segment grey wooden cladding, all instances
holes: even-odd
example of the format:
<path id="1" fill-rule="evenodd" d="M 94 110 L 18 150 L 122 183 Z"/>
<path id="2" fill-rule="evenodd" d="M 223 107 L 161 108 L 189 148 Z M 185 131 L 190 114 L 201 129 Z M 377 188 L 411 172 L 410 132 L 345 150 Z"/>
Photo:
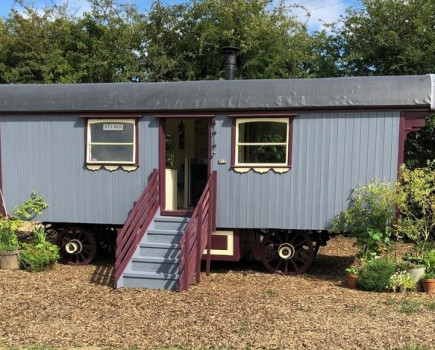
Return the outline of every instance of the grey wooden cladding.
<path id="1" fill-rule="evenodd" d="M 138 169 L 130 173 L 120 170 L 110 172 L 106 170 L 90 171 L 84 166 L 85 158 L 85 120 L 74 115 L 48 116 L 12 116 L 0 118 L 2 157 L 2 178 L 4 195 L 8 212 L 27 198 L 34 189 L 51 206 L 36 219 L 53 222 L 123 224 L 134 203 L 139 197 L 146 185 L 153 168 L 158 167 L 158 121 L 150 117 L 141 118 L 138 123 L 139 133 L 139 153 L 140 165 Z"/>
<path id="2" fill-rule="evenodd" d="M 319 230 L 327 228 L 331 219 L 346 207 L 351 189 L 359 184 L 366 184 L 373 179 L 397 180 L 399 112 L 380 112 L 347 112 L 301 113 L 294 119 L 293 140 L 292 167 L 287 173 L 279 174 L 272 171 L 262 174 L 251 171 L 240 174 L 230 168 L 231 152 L 231 120 L 223 116 L 217 116 L 216 135 L 217 152 L 213 161 L 213 166 L 218 172 L 218 189 L 217 226 L 235 228 L 267 228 L 312 229 Z M 217 165 L 217 159 L 227 159 L 228 163 L 224 165 Z"/>
<path id="3" fill-rule="evenodd" d="M 287 173 L 277 174 L 273 170 L 261 175 L 252 171 L 240 174 L 231 169 L 231 137 L 232 119 L 222 115 L 216 115 L 216 153 L 212 161 L 212 168 L 217 171 L 217 227 L 222 228 L 258 228 L 327 229 L 330 220 L 346 206 L 350 190 L 360 183 L 365 184 L 374 179 L 396 180 L 398 156 L 399 112 L 378 111 L 366 112 L 343 112 L 301 113 L 294 118 L 292 148 L 292 167 Z M 110 172 L 106 170 L 92 171 L 85 168 L 84 120 L 75 115 L 25 116 L 0 116 L 3 191 L 8 211 L 29 197 L 32 190 L 37 191 L 51 206 L 37 219 L 52 222 L 123 224 L 133 204 L 139 197 L 146 185 L 153 168 L 158 168 L 158 120 L 147 115 L 139 120 L 139 169 L 130 173 L 120 170 Z M 228 163 L 219 165 L 218 159 L 226 159 Z"/>

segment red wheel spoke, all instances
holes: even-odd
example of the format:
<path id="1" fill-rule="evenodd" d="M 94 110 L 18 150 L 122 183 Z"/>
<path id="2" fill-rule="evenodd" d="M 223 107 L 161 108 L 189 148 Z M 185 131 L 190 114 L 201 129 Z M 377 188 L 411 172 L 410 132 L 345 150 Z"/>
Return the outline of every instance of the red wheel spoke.
<path id="1" fill-rule="evenodd" d="M 301 242 L 294 244 L 293 243 L 294 248 L 296 248 L 304 245 L 305 244 L 307 243 L 305 241 L 301 241 Z"/>
<path id="2" fill-rule="evenodd" d="M 285 268 L 284 272 L 286 275 L 289 271 L 288 270 L 288 264 L 289 260 L 285 260 Z"/>

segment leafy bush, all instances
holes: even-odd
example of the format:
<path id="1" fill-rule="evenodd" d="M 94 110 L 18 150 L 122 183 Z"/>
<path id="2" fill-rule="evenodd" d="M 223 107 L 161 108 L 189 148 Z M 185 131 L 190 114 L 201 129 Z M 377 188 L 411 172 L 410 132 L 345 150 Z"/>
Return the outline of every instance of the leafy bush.
<path id="1" fill-rule="evenodd" d="M 381 252 L 389 248 L 391 243 L 391 231 L 388 225 L 394 220 L 396 213 L 395 204 L 398 200 L 394 183 L 377 181 L 379 180 L 374 180 L 366 186 L 361 186 L 353 189 L 351 193 L 349 207 L 334 219 L 331 226 L 332 232 L 348 232 L 354 235 L 357 239 L 355 244 L 359 250 L 357 257 L 363 261 L 371 260 L 379 256 Z"/>
<path id="2" fill-rule="evenodd" d="M 394 226 L 398 233 L 403 235 L 414 241 L 416 245 L 417 256 L 422 256 L 431 237 L 431 233 L 435 228 L 435 195 L 434 191 L 435 185 L 435 161 L 428 161 L 427 167 L 411 170 L 402 165 L 401 169 L 401 177 L 402 181 L 398 187 L 398 208 L 401 214 L 397 222 Z"/>
<path id="3" fill-rule="evenodd" d="M 435 275 L 435 249 L 433 249 L 425 253 L 424 261 L 426 268 L 426 272 L 429 273 L 434 273 Z"/>
<path id="4" fill-rule="evenodd" d="M 34 242 L 30 244 L 22 244 L 22 250 L 20 256 L 23 268 L 33 272 L 40 271 L 52 267 L 54 263 L 58 261 L 60 257 L 59 254 L 59 248 L 55 245 L 47 241 L 45 232 L 43 228 L 41 228 L 33 231 L 34 237 Z"/>
<path id="5" fill-rule="evenodd" d="M 32 191 L 30 198 L 25 201 L 20 205 L 14 208 L 12 216 L 4 217 L 0 215 L 0 251 L 13 251 L 19 249 L 19 243 L 17 235 L 17 229 L 23 224 L 23 220 L 28 220 L 33 218 L 37 214 L 39 214 L 49 206 L 43 202 L 43 197 L 37 197 L 36 193 Z"/>
<path id="6" fill-rule="evenodd" d="M 16 231 L 20 223 L 10 218 L 0 217 L 0 251 L 13 251 L 18 250 L 19 246 L 18 238 Z"/>
<path id="7" fill-rule="evenodd" d="M 37 193 L 33 191 L 28 199 L 18 206 L 14 208 L 12 215 L 16 218 L 20 220 L 24 220 L 24 221 L 33 219 L 37 214 L 41 214 L 47 207 L 48 209 L 48 204 L 43 201 L 43 197 L 37 197 Z"/>
<path id="8" fill-rule="evenodd" d="M 395 260 L 387 258 L 380 258 L 375 260 L 370 261 L 363 265 L 359 273 L 358 283 L 358 287 L 363 290 L 381 292 L 386 290 L 390 283 L 390 277 L 396 272 L 397 264 Z"/>

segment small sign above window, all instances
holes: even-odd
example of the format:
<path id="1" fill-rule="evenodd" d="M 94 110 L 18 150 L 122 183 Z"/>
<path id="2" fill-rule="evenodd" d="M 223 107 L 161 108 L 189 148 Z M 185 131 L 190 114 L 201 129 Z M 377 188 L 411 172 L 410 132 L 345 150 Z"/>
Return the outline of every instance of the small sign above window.
<path id="1" fill-rule="evenodd" d="M 125 125 L 121 124 L 103 124 L 103 130 L 106 131 L 123 131 L 124 128 L 122 127 Z"/>

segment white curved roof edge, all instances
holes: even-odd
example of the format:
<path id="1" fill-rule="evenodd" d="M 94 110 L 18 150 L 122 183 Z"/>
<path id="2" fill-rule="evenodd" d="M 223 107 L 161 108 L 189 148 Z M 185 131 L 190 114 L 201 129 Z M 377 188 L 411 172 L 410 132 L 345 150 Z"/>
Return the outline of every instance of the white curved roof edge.
<path id="1" fill-rule="evenodd" d="M 435 74 L 429 74 L 431 82 L 431 110 L 435 110 Z"/>

